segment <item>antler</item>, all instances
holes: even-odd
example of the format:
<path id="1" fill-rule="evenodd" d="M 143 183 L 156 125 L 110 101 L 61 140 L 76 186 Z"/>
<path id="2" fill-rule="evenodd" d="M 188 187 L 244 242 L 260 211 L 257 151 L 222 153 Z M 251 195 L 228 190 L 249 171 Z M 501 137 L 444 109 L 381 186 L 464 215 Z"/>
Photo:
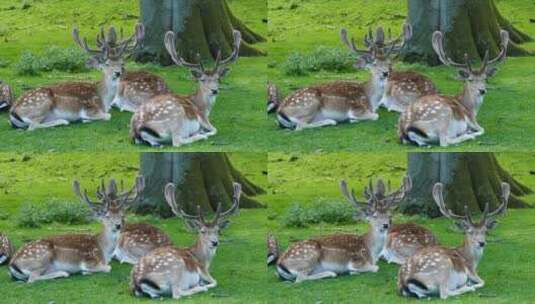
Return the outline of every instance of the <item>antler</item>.
<path id="1" fill-rule="evenodd" d="M 487 50 L 484 57 L 483 61 L 482 66 L 479 72 L 482 73 L 486 70 L 489 65 L 492 65 L 501 63 L 506 57 L 507 49 L 509 41 L 509 34 L 508 32 L 504 30 L 500 30 L 500 51 L 498 55 L 494 58 L 490 60 L 488 59 L 489 55 L 489 51 Z"/>
<path id="2" fill-rule="evenodd" d="M 468 222 L 472 223 L 471 217 L 469 214 L 468 210 L 468 206 L 465 205 L 465 215 L 461 216 L 461 215 L 454 214 L 450 209 L 446 207 L 443 196 L 443 184 L 441 183 L 436 183 L 433 188 L 432 193 L 434 199 L 442 214 L 446 217 L 452 220 L 457 221 L 461 221 L 468 220 Z"/>
<path id="3" fill-rule="evenodd" d="M 348 33 L 346 29 L 342 28 L 340 32 L 342 42 L 353 52 L 357 54 L 366 53 L 370 53 L 370 51 L 373 47 L 373 45 L 368 46 L 367 39 L 368 36 L 365 37 L 365 43 L 370 49 L 358 49 L 355 43 L 353 36 L 350 40 L 348 37 Z M 373 40 L 373 36 L 370 31 L 370 35 L 372 35 Z"/>
<path id="4" fill-rule="evenodd" d="M 353 189 L 349 190 L 349 188 L 347 183 L 344 179 L 340 182 L 340 186 L 342 193 L 347 200 L 351 203 L 358 209 L 362 208 L 362 205 L 365 205 L 365 203 L 359 202 L 356 197 Z"/>
<path id="5" fill-rule="evenodd" d="M 237 30 L 233 30 L 233 50 L 231 54 L 226 58 L 222 60 L 221 59 L 221 51 L 218 51 L 215 63 L 214 71 L 218 70 L 221 67 L 223 67 L 230 64 L 234 62 L 238 59 L 240 44 L 241 46 L 241 33 Z"/>
<path id="6" fill-rule="evenodd" d="M 488 213 L 488 203 L 486 206 L 485 211 L 483 214 L 483 220 L 486 221 L 492 218 L 502 214 L 507 210 L 509 195 L 510 197 L 510 185 L 507 183 L 503 182 L 502 184 L 501 182 L 501 202 L 497 209 L 496 209 L 492 212 Z"/>
<path id="7" fill-rule="evenodd" d="M 386 56 L 388 56 L 393 52 L 398 52 L 405 47 L 407 41 L 411 39 L 413 34 L 412 28 L 410 24 L 406 23 L 404 23 L 403 27 L 402 32 L 399 37 L 393 40 L 390 40 L 384 44 L 387 49 L 386 53 Z M 389 29 L 389 39 L 390 37 L 390 31 Z"/>
<path id="8" fill-rule="evenodd" d="M 231 216 L 236 213 L 237 210 L 239 210 L 239 203 L 241 195 L 241 188 L 242 190 L 241 184 L 237 183 L 233 183 L 233 202 L 231 207 L 226 211 L 222 213 L 221 212 L 221 203 L 218 204 L 218 207 L 213 222 L 212 220 L 212 224 L 216 224 L 220 221 L 225 219 L 230 216 Z"/>
<path id="9" fill-rule="evenodd" d="M 78 180 L 73 181 L 73 190 L 78 197 L 79 197 L 81 201 L 86 203 L 92 211 L 99 215 L 103 213 L 108 209 L 109 205 L 109 201 L 106 197 L 100 198 L 97 190 L 97 197 L 103 201 L 103 203 L 99 203 L 91 201 L 91 200 L 88 196 L 86 188 L 82 193 L 80 184 Z"/>
<path id="10" fill-rule="evenodd" d="M 165 198 L 173 213 L 177 216 L 187 221 L 193 221 L 204 224 L 204 219 L 201 214 L 200 210 L 200 206 L 198 206 L 198 215 L 191 215 L 184 212 L 182 208 L 178 206 L 175 196 L 175 192 L 176 188 L 173 183 L 168 183 L 165 187 L 164 192 Z"/>
<path id="11" fill-rule="evenodd" d="M 388 193 L 385 200 L 388 205 L 391 206 L 403 200 L 408 192 L 412 189 L 412 182 L 411 178 L 407 175 L 403 177 L 403 179 L 400 188 L 394 192 Z M 389 181 L 389 185 L 388 189 L 390 189 L 390 183 Z"/>
<path id="12" fill-rule="evenodd" d="M 116 193 L 116 197 L 119 201 L 119 206 L 124 207 L 125 205 L 129 205 L 141 198 L 143 191 L 145 187 L 145 182 L 144 177 L 140 175 L 136 177 L 135 185 L 128 191 L 124 191 L 124 185 L 121 180 L 121 193 Z M 114 189 L 117 189 L 116 185 Z"/>
<path id="13" fill-rule="evenodd" d="M 120 58 L 125 53 L 130 54 L 139 46 L 143 39 L 145 35 L 145 29 L 143 23 L 137 23 L 135 26 L 134 34 L 126 39 L 123 38 L 124 36 L 123 30 L 121 28 L 120 35 L 120 41 L 117 41 L 117 37 L 115 33 L 115 29 L 112 27 L 110 27 L 110 34 L 108 39 L 110 39 L 109 44 L 113 53 L 113 57 Z M 113 35 L 111 34 L 113 29 Z"/>
<path id="14" fill-rule="evenodd" d="M 470 67 L 468 61 L 468 56 L 466 53 L 465 56 L 466 63 L 460 64 L 462 63 L 457 63 L 447 56 L 444 50 L 443 41 L 443 33 L 440 31 L 436 31 L 433 33 L 432 40 L 432 46 L 436 54 L 438 55 L 439 59 L 443 64 L 454 67 L 459 68 L 470 70 Z"/>
<path id="15" fill-rule="evenodd" d="M 85 37 L 81 40 L 79 31 L 77 27 L 75 27 L 74 29 L 73 27 L 72 35 L 75 42 L 77 44 L 89 54 L 92 55 L 102 55 L 103 53 L 108 51 L 108 49 L 106 43 L 100 41 L 97 35 L 97 45 L 100 49 L 91 49 L 88 45 L 87 40 Z"/>
<path id="16" fill-rule="evenodd" d="M 179 66 L 185 67 L 199 72 L 204 73 L 204 67 L 199 63 L 190 63 L 186 61 L 176 53 L 176 40 L 174 31 L 169 31 L 165 34 L 164 41 L 165 47 L 174 63 Z"/>

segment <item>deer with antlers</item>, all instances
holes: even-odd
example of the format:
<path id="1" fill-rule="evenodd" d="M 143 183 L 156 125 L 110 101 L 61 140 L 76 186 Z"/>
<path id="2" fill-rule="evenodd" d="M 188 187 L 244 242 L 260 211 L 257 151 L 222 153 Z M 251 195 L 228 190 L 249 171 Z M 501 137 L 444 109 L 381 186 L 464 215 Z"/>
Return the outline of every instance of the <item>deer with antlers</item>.
<path id="1" fill-rule="evenodd" d="M 219 203 L 213 221 L 207 221 L 198 205 L 197 215 L 192 215 L 185 212 L 181 206 L 177 204 L 175 196 L 175 184 L 169 183 L 165 188 L 165 197 L 174 214 L 183 219 L 187 227 L 198 232 L 198 238 L 195 244 L 188 248 L 180 248 L 168 246 L 156 249 L 140 259 L 133 269 L 131 275 L 131 287 L 136 296 L 146 295 L 152 298 L 170 296 L 176 299 L 202 292 L 217 286 L 217 281 L 210 275 L 209 268 L 218 248 L 220 231 L 229 225 L 229 217 L 237 213 L 239 209 L 239 203 L 241 192 L 241 184 L 233 183 L 233 201 L 231 206 L 228 210 L 223 212 Z"/>
<path id="2" fill-rule="evenodd" d="M 506 183 L 501 183 L 501 203 L 494 211 L 490 212 L 488 202 L 486 205 L 480 220 L 475 222 L 466 204 L 465 206 L 465 215 L 454 214 L 445 204 L 443 196 L 443 185 L 439 182 L 433 187 L 433 197 L 443 215 L 456 223 L 458 227 L 464 231 L 465 237 L 463 245 L 455 248 L 449 248 L 438 246 L 425 247 L 418 251 L 403 264 L 399 271 L 398 280 L 398 287 L 401 294 L 405 296 L 415 296 L 419 298 L 438 296 L 443 299 L 475 290 L 484 286 L 484 282 L 477 273 L 477 268 L 482 257 L 486 241 L 487 232 L 495 227 L 497 223 L 496 217 L 505 213 L 510 193 L 510 185 Z"/>
<path id="3" fill-rule="evenodd" d="M 0 80 L 0 111 L 2 110 L 9 109 L 14 99 L 13 93 L 11 87 L 7 84 Z"/>
<path id="4" fill-rule="evenodd" d="M 400 202 L 409 190 L 411 184 L 409 178 L 405 177 L 400 188 L 388 194 L 383 191 L 385 187 L 382 181 L 378 181 L 376 191 L 367 187 L 365 191 L 367 203 L 359 202 L 355 196 L 354 191 L 350 191 L 345 181 L 341 181 L 341 190 L 346 199 L 356 207 L 359 212 L 359 217 L 364 219 L 370 224 L 370 231 L 364 235 L 344 234 L 330 235 L 297 242 L 291 245 L 280 257 L 276 256 L 277 252 L 273 249 L 270 259 L 276 260 L 276 266 L 279 277 L 285 280 L 300 282 L 308 280 L 314 280 L 338 276 L 340 274 L 357 274 L 365 272 L 377 272 L 379 268 L 376 264 L 383 250 L 388 232 L 392 224 L 391 215 L 391 207 Z M 272 237 L 268 242 L 268 247 L 276 244 Z"/>
<path id="5" fill-rule="evenodd" d="M 443 44 L 443 33 L 439 31 L 434 32 L 432 39 L 432 45 L 440 60 L 443 64 L 457 68 L 460 79 L 464 81 L 464 89 L 458 96 L 447 96 L 434 94 L 421 97 L 410 106 L 400 117 L 398 125 L 398 132 L 402 143 L 412 143 L 422 146 L 437 144 L 444 147 L 453 144 L 458 144 L 484 134 L 484 129 L 477 123 L 477 115 L 487 91 L 486 80 L 496 74 L 497 70 L 496 65 L 505 60 L 509 36 L 507 31 L 501 30 L 500 53 L 494 59 L 489 59 L 489 53 L 487 49 L 480 69 L 473 69 L 467 54 L 465 54 L 465 63 L 456 63 L 446 55 Z"/>
<path id="6" fill-rule="evenodd" d="M 226 75 L 229 70 L 228 65 L 234 63 L 238 58 L 241 36 L 239 31 L 233 30 L 233 52 L 226 58 L 222 59 L 220 50 L 216 57 L 214 68 L 210 70 L 205 68 L 199 57 L 199 63 L 190 63 L 177 54 L 176 47 L 175 35 L 171 30 L 165 34 L 165 46 L 175 64 L 189 69 L 199 85 L 196 93 L 186 96 L 171 94 L 159 95 L 144 103 L 135 113 L 131 121 L 131 136 L 135 143 L 147 143 L 153 146 L 159 146 L 169 143 L 176 147 L 205 139 L 216 134 L 218 130 L 210 123 L 209 116 L 219 93 L 220 79 Z"/>
<path id="7" fill-rule="evenodd" d="M 0 234 L 0 265 L 2 265 L 7 262 L 9 261 L 15 250 L 10 240 L 5 234 L 1 233 Z"/>
<path id="8" fill-rule="evenodd" d="M 113 257 L 122 263 L 135 264 L 144 256 L 156 248 L 167 246 L 171 246 L 172 242 L 169 236 L 159 228 L 147 223 L 126 223 L 121 232 Z"/>
<path id="9" fill-rule="evenodd" d="M 89 47 L 86 38 L 80 38 L 78 29 L 74 28 L 72 33 L 75 42 L 92 57 L 86 62 L 89 67 L 101 70 L 104 78 L 98 83 L 82 82 L 69 82 L 55 85 L 40 87 L 23 94 L 13 105 L 10 112 L 10 121 L 13 127 L 32 130 L 70 124 L 77 121 L 88 122 L 100 120 L 108 120 L 112 117 L 108 112 L 112 102 L 115 97 L 120 77 L 124 74 L 124 64 L 121 57 L 128 50 L 136 47 L 144 34 L 143 27 L 138 24 L 135 29 L 135 33 L 129 38 L 117 42 L 116 32 L 112 26 L 106 36 L 103 29 L 96 39 L 97 50 Z"/>
<path id="10" fill-rule="evenodd" d="M 97 272 L 108 272 L 112 270 L 109 263 L 112 258 L 119 236 L 124 225 L 125 207 L 136 201 L 144 187 L 143 177 L 138 177 L 133 187 L 129 191 L 118 192 L 116 182 L 112 179 L 107 188 L 102 184 L 97 190 L 96 197 L 100 202 L 95 202 L 90 199 L 85 189 L 82 193 L 78 180 L 73 183 L 73 190 L 79 198 L 88 205 L 96 218 L 100 220 L 103 226 L 103 231 L 97 235 L 85 234 L 69 234 L 54 236 L 30 242 L 19 249 L 10 262 L 9 269 L 12 278 L 30 283 L 37 281 L 66 277 L 76 273 L 89 274 Z"/>

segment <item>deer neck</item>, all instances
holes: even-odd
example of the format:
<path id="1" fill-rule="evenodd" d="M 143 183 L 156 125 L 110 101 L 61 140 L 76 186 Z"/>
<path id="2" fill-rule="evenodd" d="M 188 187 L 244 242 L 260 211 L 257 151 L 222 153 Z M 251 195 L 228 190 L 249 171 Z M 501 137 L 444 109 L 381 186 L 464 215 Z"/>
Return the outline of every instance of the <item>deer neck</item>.
<path id="1" fill-rule="evenodd" d="M 190 251 L 200 263 L 204 265 L 206 269 L 208 269 L 214 256 L 215 256 L 217 248 L 212 247 L 208 244 L 204 242 L 199 238 L 196 242 L 191 248 L 190 246 Z"/>
<path id="2" fill-rule="evenodd" d="M 459 254 L 464 258 L 470 268 L 476 269 L 482 257 L 484 249 L 480 247 L 474 246 L 472 245 L 470 241 L 465 238 L 463 245 L 459 247 L 456 249 Z"/>
<path id="3" fill-rule="evenodd" d="M 465 84 L 464 88 L 462 93 L 457 96 L 456 98 L 466 109 L 471 117 L 474 118 L 477 116 L 480 107 L 483 102 L 483 96 L 477 95 L 471 91 L 468 87 L 469 86 Z"/>
<path id="4" fill-rule="evenodd" d="M 376 76 L 372 74 L 372 77 L 365 85 L 366 94 L 368 98 L 371 108 L 375 111 L 378 107 L 384 93 L 384 89 L 386 80 L 382 80 L 379 76 Z"/>
<path id="5" fill-rule="evenodd" d="M 101 99 L 106 111 L 108 111 L 111 107 L 112 102 L 116 95 L 119 81 L 118 79 L 114 80 L 109 77 L 105 75 L 104 74 L 104 78 L 97 85 L 97 89 L 99 96 Z"/>
<path id="6" fill-rule="evenodd" d="M 113 253 L 116 248 L 120 234 L 120 231 L 115 231 L 110 228 L 105 226 L 102 232 L 98 234 L 97 239 L 98 237 L 98 242 L 103 254 L 106 262 L 112 261 L 111 260 Z"/>
<path id="7" fill-rule="evenodd" d="M 378 260 L 384 248 L 388 231 L 386 229 L 384 232 L 378 230 L 373 227 L 369 227 L 371 228 L 365 236 L 366 245 L 370 253 L 374 263 Z"/>
<path id="8" fill-rule="evenodd" d="M 195 94 L 191 96 L 191 98 L 194 104 L 197 108 L 202 114 L 206 118 L 208 118 L 212 109 L 213 105 L 214 105 L 216 100 L 216 96 L 209 93 L 199 88 Z"/>

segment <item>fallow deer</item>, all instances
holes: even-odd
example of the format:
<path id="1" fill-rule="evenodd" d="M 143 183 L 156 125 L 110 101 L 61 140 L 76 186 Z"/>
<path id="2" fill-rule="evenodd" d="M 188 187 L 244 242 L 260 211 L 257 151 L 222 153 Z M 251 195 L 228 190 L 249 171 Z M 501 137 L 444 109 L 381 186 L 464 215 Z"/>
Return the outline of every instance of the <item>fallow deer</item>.
<path id="1" fill-rule="evenodd" d="M 140 106 L 133 116 L 131 122 L 131 136 L 135 143 L 147 143 L 153 146 L 159 146 L 169 143 L 176 147 L 205 139 L 217 133 L 216 128 L 209 122 L 209 116 L 218 95 L 220 79 L 229 71 L 228 65 L 236 61 L 238 57 L 241 40 L 241 35 L 239 31 L 233 30 L 234 43 L 233 50 L 229 57 L 221 60 L 221 51 L 218 52 L 215 63 L 215 67 L 211 70 L 205 69 L 201 61 L 195 64 L 188 62 L 177 54 L 176 47 L 175 35 L 171 30 L 165 34 L 165 46 L 175 64 L 189 69 L 199 85 L 197 91 L 193 95 L 185 96 L 173 94 L 158 95 Z"/>
<path id="2" fill-rule="evenodd" d="M 1 265 L 9 261 L 15 250 L 11 242 L 8 237 L 4 234 L 0 232 L 0 265 Z"/>
<path id="3" fill-rule="evenodd" d="M 415 296 L 419 298 L 435 296 L 445 299 L 450 296 L 454 296 L 475 290 L 484 286 L 484 282 L 477 273 L 477 268 L 482 257 L 484 248 L 486 244 L 486 233 L 497 225 L 496 217 L 506 212 L 510 189 L 509 183 L 501 183 L 501 203 L 494 211 L 490 212 L 488 202 L 479 222 L 475 222 L 466 205 L 465 208 L 465 215 L 461 216 L 453 213 L 445 204 L 443 197 L 443 186 L 440 182 L 433 187 L 433 197 L 441 212 L 444 216 L 456 222 L 458 227 L 464 230 L 465 236 L 463 245 L 455 248 L 449 248 L 438 246 L 430 246 L 420 249 L 403 264 L 399 271 L 398 280 L 398 289 L 403 296 Z"/>
<path id="4" fill-rule="evenodd" d="M 136 264 L 140 258 L 146 255 L 153 250 L 160 247 L 171 246 L 172 242 L 169 236 L 160 229 L 147 223 L 127 223 L 122 230 L 114 254 L 114 258 L 115 258 L 122 263 Z"/>
<path id="5" fill-rule="evenodd" d="M 137 24 L 134 35 L 117 43 L 115 30 L 111 27 L 106 38 L 103 30 L 96 38 L 97 49 L 92 49 L 88 46 L 86 38 L 80 39 L 78 28 L 74 28 L 72 33 L 75 42 L 92 57 L 87 63 L 88 67 L 100 69 L 103 73 L 103 78 L 99 83 L 81 82 L 71 82 L 41 87 L 30 91 L 22 95 L 13 105 L 10 112 L 10 121 L 13 127 L 32 130 L 69 124 L 76 121 L 89 122 L 99 120 L 109 120 L 111 116 L 108 112 L 116 93 L 119 80 L 124 72 L 124 64 L 121 57 L 125 51 L 138 44 L 143 36 L 142 26 Z"/>
<path id="6" fill-rule="evenodd" d="M 382 257 L 389 263 L 404 264 L 406 260 L 412 256 L 416 251 L 423 247 L 438 245 L 438 241 L 434 234 L 428 229 L 414 223 L 403 223 L 401 224 L 394 224 L 389 231 Z"/>
<path id="7" fill-rule="evenodd" d="M 456 63 L 446 55 L 443 44 L 443 33 L 439 31 L 434 32 L 432 39 L 433 48 L 442 63 L 457 68 L 460 78 L 464 83 L 464 90 L 458 96 L 430 95 L 421 97 L 410 106 L 399 118 L 398 131 L 402 143 L 413 143 L 423 147 L 438 143 L 443 147 L 452 144 L 458 144 L 484 134 L 484 129 L 477 123 L 477 115 L 487 91 L 486 80 L 494 75 L 497 71 L 495 65 L 505 60 L 509 36 L 507 31 L 501 30 L 500 53 L 494 58 L 489 60 L 489 51 L 486 52 L 480 69 L 473 69 L 467 54 L 465 54 L 465 63 Z"/>
<path id="8" fill-rule="evenodd" d="M 0 111 L 5 109 L 9 109 L 9 108 L 13 102 L 14 96 L 13 98 L 13 93 L 11 87 L 7 84 L 0 80 Z"/>
<path id="9" fill-rule="evenodd" d="M 170 246 L 157 248 L 142 258 L 134 267 L 131 274 L 131 288 L 136 296 L 147 295 L 152 298 L 171 296 L 176 299 L 202 292 L 217 286 L 217 281 L 210 275 L 209 268 L 218 248 L 220 231 L 229 225 L 228 217 L 238 212 L 241 192 L 241 184 L 234 183 L 233 203 L 227 211 L 222 212 L 220 203 L 212 221 L 206 221 L 198 205 L 198 215 L 189 215 L 177 204 L 175 196 L 175 186 L 171 183 L 165 187 L 165 197 L 174 214 L 183 219 L 188 227 L 198 232 L 197 242 L 189 248 L 179 248 Z"/>
<path id="10" fill-rule="evenodd" d="M 278 275 L 283 279 L 298 282 L 334 277 L 344 273 L 355 274 L 366 272 L 377 272 L 379 268 L 376 264 L 383 250 L 387 235 L 391 225 L 391 208 L 405 197 L 410 188 L 410 180 L 406 177 L 397 191 L 387 194 L 383 191 L 385 187 L 382 181 L 378 181 L 376 192 L 369 188 L 366 189 L 367 203 L 359 202 L 356 198 L 354 192 L 349 190 L 347 184 L 342 180 L 341 189 L 347 200 L 353 204 L 359 212 L 359 216 L 367 221 L 370 225 L 370 231 L 364 235 L 344 234 L 338 234 L 320 237 L 294 243 L 279 257 L 271 257 L 277 260 L 276 266 Z"/>
<path id="11" fill-rule="evenodd" d="M 96 218 L 100 220 L 103 226 L 103 231 L 97 235 L 87 234 L 69 234 L 53 236 L 28 243 L 18 250 L 9 264 L 9 270 L 12 277 L 16 280 L 26 281 L 30 283 L 41 280 L 46 280 L 70 276 L 77 273 L 88 274 L 98 272 L 111 272 L 110 262 L 120 234 L 124 224 L 125 208 L 138 198 L 144 186 L 143 178 L 138 177 L 135 184 L 131 190 L 118 193 L 116 182 L 112 178 L 107 189 L 103 183 L 98 189 L 96 196 L 100 203 L 94 202 L 89 198 L 86 191 L 82 192 L 78 181 L 73 182 L 73 189 L 79 198 L 88 205 Z"/>

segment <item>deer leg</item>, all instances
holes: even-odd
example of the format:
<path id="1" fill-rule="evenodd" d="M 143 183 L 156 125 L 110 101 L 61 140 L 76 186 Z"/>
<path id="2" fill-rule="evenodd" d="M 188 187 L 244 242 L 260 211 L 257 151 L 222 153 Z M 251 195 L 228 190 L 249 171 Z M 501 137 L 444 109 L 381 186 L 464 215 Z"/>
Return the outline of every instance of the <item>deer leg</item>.
<path id="1" fill-rule="evenodd" d="M 474 134 L 470 134 L 464 133 L 466 134 L 463 134 L 454 138 L 447 138 L 447 144 L 458 144 L 468 140 L 471 140 L 475 138 L 475 136 Z"/>
<path id="2" fill-rule="evenodd" d="M 93 266 L 89 267 L 85 266 L 86 267 L 82 267 L 82 273 L 87 274 L 99 272 L 105 272 L 107 273 L 111 271 L 111 266 L 106 264 L 100 264 Z"/>
<path id="3" fill-rule="evenodd" d="M 217 130 L 211 123 L 208 118 L 207 118 L 200 116 L 199 118 L 199 122 L 202 128 L 208 131 L 203 133 L 207 135 L 208 136 L 212 136 L 217 134 Z"/>
<path id="4" fill-rule="evenodd" d="M 469 272 L 468 273 L 468 279 L 475 284 L 470 286 L 474 288 L 474 289 L 481 288 L 485 285 L 485 284 L 484 280 L 479 277 L 478 274 L 471 271 Z"/>
<path id="5" fill-rule="evenodd" d="M 476 288 L 473 286 L 469 286 L 465 285 L 455 290 L 449 290 L 447 295 L 450 296 L 457 296 L 468 292 L 472 292 L 475 291 Z M 441 294 L 441 299 L 442 297 L 442 292 Z M 444 297 L 443 299 L 445 299 Z"/>
<path id="6" fill-rule="evenodd" d="M 202 292 L 206 292 L 208 289 L 204 286 L 197 285 L 197 286 L 191 288 L 186 290 L 181 290 L 179 286 L 173 286 L 172 293 L 173 300 L 174 299 L 178 299 L 183 296 L 189 296 Z"/>
<path id="7" fill-rule="evenodd" d="M 302 272 L 298 273 L 295 282 L 298 283 L 309 280 L 317 280 L 327 278 L 333 278 L 337 276 L 338 275 L 334 272 L 330 271 L 326 271 L 322 272 L 310 275 Z"/>
<path id="8" fill-rule="evenodd" d="M 90 115 L 86 114 L 85 115 L 81 115 L 81 119 L 83 123 L 99 120 L 103 120 L 107 121 L 111 119 L 111 114 L 104 112 L 103 112 L 100 111 Z"/>
<path id="9" fill-rule="evenodd" d="M 63 271 L 56 271 L 44 274 L 40 274 L 42 273 L 40 271 L 36 271 L 31 273 L 28 280 L 28 283 L 32 283 L 37 281 L 54 279 L 59 278 L 65 277 L 69 277 L 70 273 Z"/>
<path id="10" fill-rule="evenodd" d="M 172 140 L 172 144 L 174 147 L 178 147 L 181 145 L 186 144 L 190 144 L 197 141 L 204 140 L 208 138 L 208 135 L 202 133 L 198 133 L 186 138 L 183 138 L 179 135 L 175 136 L 173 136 Z"/>
<path id="11" fill-rule="evenodd" d="M 41 123 L 33 122 L 29 125 L 28 130 L 31 131 L 41 128 L 46 128 L 64 125 L 68 125 L 69 123 L 70 122 L 64 119 L 56 119 L 58 120 L 54 120 Z"/>
<path id="12" fill-rule="evenodd" d="M 376 272 L 380 269 L 379 268 L 377 265 L 371 264 L 367 264 L 363 266 L 359 267 L 357 266 L 352 262 L 350 262 L 350 263 L 348 266 L 349 273 L 353 275 L 354 274 L 358 274 L 364 272 Z"/>
<path id="13" fill-rule="evenodd" d="M 303 123 L 301 122 L 297 124 L 296 131 L 300 131 L 306 129 L 322 127 L 327 126 L 333 126 L 337 124 L 337 121 L 336 121 L 332 119 L 326 119 L 322 120 L 309 123 Z"/>

